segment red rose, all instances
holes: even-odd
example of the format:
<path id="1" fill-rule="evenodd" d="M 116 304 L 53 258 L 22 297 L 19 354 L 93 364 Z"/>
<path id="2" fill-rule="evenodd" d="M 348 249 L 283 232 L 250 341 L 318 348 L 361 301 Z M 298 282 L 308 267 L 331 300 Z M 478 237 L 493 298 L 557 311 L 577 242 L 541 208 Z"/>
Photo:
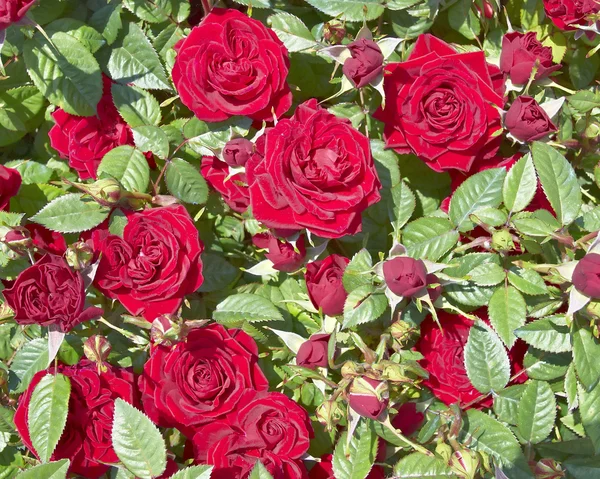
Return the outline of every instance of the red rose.
<path id="1" fill-rule="evenodd" d="M 36 324 L 43 326 L 56 325 L 62 332 L 67 332 L 79 323 L 93 319 L 103 313 L 102 309 L 95 307 L 85 307 L 85 290 L 84 281 L 80 273 L 71 269 L 62 257 L 48 254 L 34 264 L 20 273 L 13 285 L 2 292 L 8 304 L 14 311 L 14 320 L 21 325 Z"/>
<path id="2" fill-rule="evenodd" d="M 594 0 L 543 0 L 545 13 L 556 26 L 562 30 L 575 30 L 577 25 L 588 25 L 586 18 L 589 14 L 597 13 L 600 9 L 600 5 Z"/>
<path id="3" fill-rule="evenodd" d="M 49 133 L 52 148 L 58 151 L 61 157 L 69 160 L 69 166 L 77 171 L 81 179 L 95 179 L 98 166 L 106 153 L 119 146 L 126 145 L 134 145 L 133 135 L 129 127 L 120 116 L 112 100 L 111 87 L 111 80 L 103 75 L 103 95 L 97 106 L 97 116 L 81 117 L 70 114 L 61 109 L 57 109 L 52 115 L 56 123 Z"/>
<path id="4" fill-rule="evenodd" d="M 243 167 L 254 152 L 254 146 L 252 142 L 244 138 L 237 138 L 227 142 L 222 152 L 224 161 L 231 167 Z"/>
<path id="5" fill-rule="evenodd" d="M 294 246 L 293 244 L 284 239 L 279 239 L 271 233 L 260 233 L 253 236 L 252 241 L 259 248 L 269 250 L 264 256 L 273 263 L 273 268 L 279 271 L 290 273 L 299 269 L 304 262 L 306 252 L 304 235 L 300 235 Z"/>
<path id="6" fill-rule="evenodd" d="M 289 68 L 288 52 L 275 33 L 259 22 L 236 10 L 214 8 L 201 24 L 193 28 L 189 36 L 176 45 L 177 55 L 172 74 L 174 83 L 183 103 L 194 112 L 199 119 L 206 121 L 223 121 L 235 115 L 248 116 L 255 120 L 272 120 L 274 115 L 278 118 L 291 107 L 292 96 L 286 81 Z"/>
<path id="7" fill-rule="evenodd" d="M 45 252 L 60 256 L 64 255 L 67 249 L 67 245 L 63 236 L 59 233 L 50 230 L 41 225 L 30 223 L 25 226 L 29 232 L 34 245 L 43 252 Z"/>
<path id="8" fill-rule="evenodd" d="M 455 169 L 469 172 L 474 160 L 492 158 L 500 146 L 501 137 L 496 135 L 501 128 L 500 115 L 496 107 L 503 107 L 504 99 L 495 91 L 491 75 L 494 70 L 486 62 L 484 52 L 480 51 L 459 54 L 446 43 L 428 34 L 419 37 L 408 61 L 386 65 L 384 86 L 386 98 L 386 108 L 378 110 L 377 115 L 385 124 L 384 136 L 387 146 L 402 154 L 413 153 L 436 171 Z"/>
<path id="9" fill-rule="evenodd" d="M 162 345 L 156 346 L 144 367 L 144 372 L 139 381 L 144 410 L 153 421 L 163 427 L 176 427 L 191 437 L 193 428 L 203 425 L 232 412 L 238 405 L 242 392 L 247 389 L 266 391 L 269 383 L 258 366 L 258 349 L 253 339 L 241 330 L 233 329 L 229 331 L 219 324 L 212 324 L 206 328 L 193 330 L 189 333 L 185 342 L 178 343 L 173 348 Z"/>
<path id="10" fill-rule="evenodd" d="M 32 393 L 37 385 L 45 375 L 59 373 L 69 377 L 71 384 L 71 393 L 69 403 L 69 410 L 65 429 L 51 458 L 52 462 L 65 458 L 71 460 L 69 473 L 92 479 L 98 478 L 107 472 L 109 468 L 107 464 L 120 462 L 112 447 L 111 434 L 115 399 L 120 398 L 136 406 L 138 402 L 134 382 L 134 374 L 127 370 L 105 364 L 108 370 L 99 374 L 97 365 L 84 359 L 74 366 L 59 365 L 37 373 L 25 393 L 21 396 L 14 418 L 15 426 L 25 445 L 34 453 L 28 428 L 27 416 Z"/>
<path id="11" fill-rule="evenodd" d="M 0 210 L 8 210 L 10 199 L 18 193 L 22 181 L 20 173 L 17 170 L 0 165 Z"/>
<path id="12" fill-rule="evenodd" d="M 296 358 L 296 364 L 307 368 L 326 367 L 328 366 L 328 345 L 330 334 L 315 334 L 302 344 L 299 349 Z"/>
<path id="13" fill-rule="evenodd" d="M 283 394 L 275 392 L 266 392 L 258 393 L 248 389 L 239 400 L 240 407 L 220 421 L 214 421 L 200 428 L 193 438 L 194 454 L 197 462 L 215 465 L 211 479 L 245 479 L 258 459 L 263 463 L 275 479 L 300 479 L 306 477 L 306 471 L 300 459 L 308 449 L 312 429 L 308 415 L 303 408 Z"/>
<path id="14" fill-rule="evenodd" d="M 35 2 L 35 0 L 2 0 L 0 3 L 0 31 L 3 31 L 10 26 L 10 25 L 19 21 L 23 18 L 29 9 Z"/>
<path id="15" fill-rule="evenodd" d="M 201 164 L 201 174 L 206 179 L 210 186 L 220 194 L 227 205 L 233 210 L 239 213 L 243 213 L 247 210 L 250 200 L 246 177 L 246 173 L 237 173 L 228 178 L 229 174 L 229 167 L 226 163 L 213 156 L 203 156 Z"/>
<path id="16" fill-rule="evenodd" d="M 386 260 L 383 264 L 383 272 L 385 281 L 388 288 L 396 295 L 406 297 L 412 297 L 424 288 L 427 284 L 427 271 L 424 263 L 420 260 L 416 260 L 409 257 L 396 257 Z"/>
<path id="17" fill-rule="evenodd" d="M 391 422 L 395 429 L 399 429 L 403 435 L 408 436 L 412 435 L 420 428 L 424 421 L 425 415 L 421 412 L 417 411 L 416 404 L 412 402 L 409 402 L 402 405 L 398 410 L 398 412 Z"/>
<path id="18" fill-rule="evenodd" d="M 536 32 L 528 32 L 524 34 L 519 32 L 512 32 L 504 35 L 502 43 L 502 50 L 500 60 L 500 67 L 503 72 L 509 75 L 513 83 L 519 85 L 526 84 L 529 80 L 534 66 L 537 68 L 535 76 L 536 81 L 547 77 L 553 72 L 561 68 L 561 65 L 554 64 L 552 58 L 552 49 L 549 47 L 545 47 L 538 41 Z"/>
<path id="19" fill-rule="evenodd" d="M 600 298 L 600 254 L 594 253 L 588 253 L 578 263 L 573 271 L 572 282 L 575 288 L 583 294 L 592 298 Z"/>
<path id="20" fill-rule="evenodd" d="M 359 377 L 354 379 L 349 389 L 348 402 L 350 407 L 359 415 L 370 419 L 377 420 L 386 409 L 389 403 L 389 394 L 387 384 L 383 381 L 367 377 Z"/>
<path id="21" fill-rule="evenodd" d="M 380 48 L 374 41 L 362 38 L 347 45 L 351 55 L 344 63 L 343 68 L 343 73 L 352 83 L 357 88 L 362 88 L 377 78 L 383 71 L 383 62 L 384 58 Z"/>
<path id="22" fill-rule="evenodd" d="M 538 140 L 558 130 L 547 114 L 535 100 L 534 98 L 527 96 L 519 96 L 514 101 L 508 111 L 505 118 L 505 125 L 509 132 L 516 138 L 521 141 L 528 142 Z"/>
<path id="23" fill-rule="evenodd" d="M 321 457 L 319 462 L 316 463 L 309 473 L 309 479 L 336 479 L 334 475 L 332 461 L 334 457 L 330 454 L 326 454 Z M 380 466 L 373 466 L 373 467 L 365 479 L 385 479 L 385 474 L 384 469 Z"/>
<path id="24" fill-rule="evenodd" d="M 122 238 L 111 234 L 104 230 L 96 230 L 92 236 L 93 247 L 96 253 L 101 253 L 99 265 L 93 283 L 106 295 L 121 302 L 132 315 L 141 315 L 150 321 L 162 314 L 174 314 L 180 306 L 185 295 L 192 293 L 199 288 L 203 280 L 200 254 L 203 249 L 197 230 L 187 210 L 181 204 L 172 206 L 155 208 L 129 214 Z"/>
<path id="25" fill-rule="evenodd" d="M 312 303 L 317 309 L 321 309 L 323 313 L 330 316 L 334 316 L 342 314 L 345 301 L 348 295 L 342 283 L 342 278 L 346 267 L 349 263 L 349 259 L 339 255 L 333 254 L 323 260 L 307 263 L 305 277 L 309 297 Z"/>
<path id="26" fill-rule="evenodd" d="M 263 157 L 257 153 L 247 162 L 247 174 L 250 190 L 252 211 L 256 219 L 271 228 L 299 229 L 306 228 L 313 233 L 326 238 L 334 238 L 357 233 L 361 228 L 361 214 L 364 209 L 379 201 L 381 187 L 371 155 L 369 142 L 366 137 L 351 126 L 349 120 L 338 118 L 319 106 L 314 98 L 298 106 L 292 118 L 279 121 L 274 128 L 267 129 Z"/>

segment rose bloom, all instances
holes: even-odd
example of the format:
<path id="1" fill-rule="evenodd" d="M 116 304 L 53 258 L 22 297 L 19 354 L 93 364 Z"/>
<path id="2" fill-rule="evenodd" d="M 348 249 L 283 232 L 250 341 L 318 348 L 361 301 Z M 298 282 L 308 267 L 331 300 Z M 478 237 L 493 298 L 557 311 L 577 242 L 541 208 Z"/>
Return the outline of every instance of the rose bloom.
<path id="1" fill-rule="evenodd" d="M 12 24 L 20 21 L 25 15 L 29 9 L 35 2 L 35 0 L 2 0 L 0 3 L 0 31 L 3 31 Z"/>
<path id="2" fill-rule="evenodd" d="M 573 271 L 572 282 L 575 288 L 583 294 L 592 298 L 600 298 L 600 254 L 594 253 L 588 253 L 580 260 Z"/>
<path id="3" fill-rule="evenodd" d="M 243 167 L 251 156 L 254 154 L 254 146 L 252 142 L 244 138 L 237 138 L 227 142 L 222 151 L 224 161 L 231 167 Z"/>
<path id="4" fill-rule="evenodd" d="M 351 43 L 347 46 L 352 56 L 344 62 L 343 69 L 343 73 L 352 83 L 357 88 L 361 88 L 367 85 L 377 78 L 383 71 L 383 62 L 384 58 L 380 48 L 374 41 L 362 38 Z"/>
<path id="5" fill-rule="evenodd" d="M 519 32 L 513 32 L 505 34 L 502 41 L 502 50 L 500 60 L 500 67 L 503 72 L 509 75 L 512 82 L 518 85 L 526 84 L 529 80 L 534 66 L 537 68 L 535 76 L 536 80 L 546 78 L 553 72 L 560 69 L 561 65 L 554 64 L 552 54 L 552 49 L 541 44 L 537 38 L 537 32 L 528 32 L 524 34 Z"/>
<path id="6" fill-rule="evenodd" d="M 386 107 L 377 111 L 376 116 L 385 123 L 384 136 L 387 147 L 395 149 L 400 154 L 413 153 L 435 171 L 453 170 L 469 171 L 476 160 L 487 160 L 495 156 L 502 138 L 496 134 L 501 128 L 501 119 L 497 107 L 502 108 L 504 104 L 502 82 L 494 84 L 492 74 L 500 71 L 486 63 L 484 51 L 458 53 L 451 46 L 431 35 L 425 34 L 419 37 L 407 61 L 386 65 L 384 84 Z"/>
<path id="7" fill-rule="evenodd" d="M 308 414 L 303 408 L 283 394 L 275 392 L 259 392 L 248 390 L 240 397 L 238 408 L 221 420 L 213 421 L 200 428 L 193 438 L 194 453 L 196 461 L 202 464 L 211 464 L 215 466 L 212 473 L 212 479 L 245 479 L 253 468 L 256 461 L 260 460 L 275 479 L 301 479 L 306 477 L 306 470 L 300 459 L 308 450 L 310 439 L 313 433 Z"/>
<path id="8" fill-rule="evenodd" d="M 207 327 L 190 331 L 185 342 L 180 342 L 171 348 L 163 345 L 156 346 L 144 367 L 144 372 L 139 381 L 145 413 L 161 427 L 176 427 L 191 438 L 193 428 L 203 425 L 232 412 L 237 408 L 242 392 L 247 389 L 266 391 L 269 383 L 258 366 L 258 349 L 254 340 L 243 331 L 236 329 L 227 330 L 219 324 L 212 324 Z"/>
<path id="9" fill-rule="evenodd" d="M 304 235 L 300 235 L 294 245 L 285 239 L 279 239 L 274 235 L 270 233 L 260 233 L 253 236 L 252 240 L 255 246 L 259 248 L 268 250 L 265 257 L 273 263 L 273 268 L 279 271 L 290 273 L 299 269 L 304 262 L 306 252 Z"/>
<path id="10" fill-rule="evenodd" d="M 61 332 L 67 332 L 79 323 L 99 317 L 103 313 L 102 309 L 95 307 L 85 307 L 85 287 L 83 278 L 79 272 L 72 270 L 63 258 L 52 254 L 47 254 L 38 261 L 20 273 L 13 285 L 3 291 L 7 304 L 13 309 L 15 321 L 20 325 L 37 324 L 44 326 L 56 326 Z"/>
<path id="11" fill-rule="evenodd" d="M 99 265 L 94 280 L 95 286 L 104 294 L 114 299 L 118 299 L 132 315 L 140 315 L 150 321 L 162 314 L 174 314 L 181 305 L 185 295 L 195 292 L 203 282 L 201 255 L 204 246 L 199 239 L 197 230 L 187 210 L 181 205 L 174 205 L 149 209 L 129 214 L 122 238 L 102 229 L 94 231 L 91 242 L 95 252 L 100 255 Z"/>
<path id="12" fill-rule="evenodd" d="M 519 96 L 514 101 L 508 111 L 505 118 L 505 126 L 512 135 L 520 141 L 527 142 L 538 140 L 558 130 L 556 126 L 534 98 L 527 96 Z"/>
<path id="13" fill-rule="evenodd" d="M 15 196 L 18 192 L 22 182 L 21 176 L 18 170 L 0 165 L 0 210 L 8 210 L 11 198 Z"/>
<path id="14" fill-rule="evenodd" d="M 278 118 L 290 108 L 292 101 L 291 92 L 286 82 L 289 68 L 288 52 L 275 33 L 256 20 L 234 9 L 224 9 L 214 8 L 190 34 L 176 45 L 177 55 L 172 74 L 174 83 L 182 101 L 200 119 L 206 121 L 223 121 L 235 115 L 248 116 L 255 120 L 272 120 L 274 115 Z"/>
<path id="15" fill-rule="evenodd" d="M 543 0 L 545 13 L 555 26 L 562 30 L 575 30 L 577 25 L 587 25 L 589 21 L 585 20 L 588 15 L 596 13 L 600 11 L 600 4 L 595 0 Z"/>
<path id="16" fill-rule="evenodd" d="M 349 263 L 349 259 L 339 255 L 333 254 L 322 260 L 307 263 L 305 277 L 309 297 L 312 303 L 317 309 L 321 309 L 323 313 L 330 316 L 334 316 L 342 314 L 345 301 L 348 294 L 344 288 L 342 281 L 343 274 L 346 268 Z"/>
<path id="17" fill-rule="evenodd" d="M 247 162 L 246 169 L 249 184 L 252 210 L 255 218 L 269 227 L 296 230 L 305 228 L 317 235 L 328 238 L 336 238 L 357 233 L 361 228 L 361 214 L 364 209 L 380 200 L 380 184 L 370 151 L 369 140 L 352 126 L 349 120 L 339 118 L 319 106 L 316 99 L 311 99 L 298 107 L 292 118 L 279 121 L 275 127 L 265 131 L 264 157 L 258 153 Z"/>
<path id="18" fill-rule="evenodd" d="M 394 257 L 383 262 L 383 272 L 385 281 L 388 288 L 396 295 L 406 297 L 411 297 L 423 289 L 427 284 L 427 271 L 423 261 L 414 259 L 409 257 Z"/>
<path id="19" fill-rule="evenodd" d="M 328 366 L 328 345 L 330 334 L 316 334 L 313 335 L 301 345 L 296 356 L 296 364 L 307 368 L 326 367 Z"/>
<path id="20" fill-rule="evenodd" d="M 233 210 L 239 213 L 245 212 L 249 205 L 250 200 L 246 177 L 246 173 L 237 173 L 229 177 L 229 167 L 226 163 L 213 156 L 203 156 L 201 164 L 201 173 L 211 187 L 219 193 L 227 205 Z"/>
<path id="21" fill-rule="evenodd" d="M 50 461 L 55 461 L 66 458 L 70 460 L 69 473 L 92 479 L 98 478 L 110 470 L 107 464 L 120 462 L 113 449 L 111 436 L 114 408 L 114 401 L 117 397 L 138 407 L 138 403 L 133 373 L 126 369 L 111 366 L 105 363 L 107 370 L 99 374 L 97 364 L 84 359 L 74 366 L 59 365 L 35 374 L 27 390 L 20 398 L 14 418 L 15 426 L 25 446 L 34 452 L 30 437 L 27 420 L 29 405 L 33 391 L 42 378 L 48 374 L 60 373 L 68 377 L 71 383 L 71 392 L 66 425 Z"/>

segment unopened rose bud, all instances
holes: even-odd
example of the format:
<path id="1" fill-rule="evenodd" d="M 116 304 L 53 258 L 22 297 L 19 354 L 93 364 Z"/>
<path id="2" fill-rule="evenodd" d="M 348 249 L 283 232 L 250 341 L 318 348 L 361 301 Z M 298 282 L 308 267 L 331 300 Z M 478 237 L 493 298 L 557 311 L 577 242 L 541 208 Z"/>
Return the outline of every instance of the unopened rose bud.
<path id="1" fill-rule="evenodd" d="M 325 426 L 328 431 L 332 431 L 335 427 L 341 420 L 344 416 L 343 411 L 340 405 L 337 401 L 327 400 L 322 403 L 316 410 L 316 416 L 319 422 Z"/>
<path id="2" fill-rule="evenodd" d="M 90 185 L 86 185 L 87 191 L 96 201 L 104 206 L 115 206 L 120 202 L 122 195 L 122 190 L 118 181 L 112 178 L 104 178 L 106 179 L 101 179 Z"/>
<path id="3" fill-rule="evenodd" d="M 237 138 L 227 142 L 222 151 L 223 160 L 231 167 L 243 167 L 251 156 L 254 154 L 254 146 L 252 142 L 244 138 Z"/>
<path id="4" fill-rule="evenodd" d="M 330 334 L 315 334 L 302 344 L 299 349 L 296 358 L 296 364 L 307 368 L 326 367 L 328 366 L 328 345 Z"/>
<path id="5" fill-rule="evenodd" d="M 474 479 L 478 473 L 478 471 L 480 464 L 480 458 L 476 452 L 467 449 L 463 449 L 453 453 L 450 459 L 449 464 L 453 471 L 462 479 Z"/>
<path id="6" fill-rule="evenodd" d="M 94 252 L 90 245 L 84 242 L 80 241 L 68 247 L 65 256 L 67 263 L 74 269 L 80 271 L 89 266 L 94 256 Z"/>
<path id="7" fill-rule="evenodd" d="M 390 332 L 392 336 L 401 346 L 405 346 L 411 342 L 416 331 L 415 328 L 411 327 L 407 322 L 402 320 L 398 320 L 392 324 L 390 328 Z"/>
<path id="8" fill-rule="evenodd" d="M 535 466 L 534 471 L 535 479 L 558 479 L 566 477 L 565 471 L 564 471 L 559 463 L 553 459 L 548 458 L 544 458 L 537 462 Z"/>
<path id="9" fill-rule="evenodd" d="M 376 420 L 386 411 L 389 401 L 389 394 L 387 382 L 367 377 L 359 377 L 354 379 L 349 389 L 348 402 L 352 410 L 361 416 Z"/>
<path id="10" fill-rule="evenodd" d="M 176 315 L 164 314 L 155 319 L 152 323 L 150 334 L 152 341 L 156 344 L 160 344 L 171 345 L 173 341 L 178 339 L 181 329 L 177 321 Z"/>
<path id="11" fill-rule="evenodd" d="M 323 35 L 324 40 L 334 45 L 342 42 L 346 35 L 346 30 L 344 26 L 339 20 L 333 20 L 324 24 Z"/>
<path id="12" fill-rule="evenodd" d="M 112 349 L 112 348 L 109 342 L 104 336 L 94 335 L 89 338 L 84 342 L 83 349 L 85 355 L 87 359 L 97 364 L 99 371 L 106 371 L 106 366 L 104 365 Z"/>
<path id="13" fill-rule="evenodd" d="M 32 240 L 30 236 L 30 232 L 26 228 L 18 226 L 7 230 L 4 235 L 2 239 L 3 242 L 12 249 L 29 249 L 32 245 Z"/>

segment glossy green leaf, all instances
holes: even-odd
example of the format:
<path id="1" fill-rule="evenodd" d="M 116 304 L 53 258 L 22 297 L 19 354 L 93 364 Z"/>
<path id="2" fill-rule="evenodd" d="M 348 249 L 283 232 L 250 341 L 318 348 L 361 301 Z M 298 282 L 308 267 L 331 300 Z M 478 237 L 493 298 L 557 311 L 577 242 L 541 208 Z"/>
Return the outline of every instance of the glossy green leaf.
<path id="1" fill-rule="evenodd" d="M 519 432 L 524 441 L 535 444 L 540 442 L 546 438 L 552 430 L 556 417 L 556 400 L 553 392 L 550 386 L 547 382 L 533 380 L 528 382 L 519 402 L 518 423 L 517 422 Z"/>
<path id="2" fill-rule="evenodd" d="M 71 193 L 59 197 L 47 204 L 44 208 L 31 218 L 31 220 L 48 228 L 48 229 L 62 233 L 69 233 L 85 231 L 91 229 L 104 221 L 110 215 L 110 209 L 99 204 L 93 200 L 88 198 L 83 198 L 81 194 L 77 193 Z"/>
<path id="3" fill-rule="evenodd" d="M 207 201 L 208 193 L 208 187 L 204 179 L 197 168 L 184 160 L 179 158 L 173 158 L 168 165 L 165 177 L 166 184 L 168 189 L 171 194 L 186 203 L 197 204 L 203 204 Z"/>
<path id="4" fill-rule="evenodd" d="M 464 352 L 464 358 L 467 374 L 471 382 L 476 389 L 482 393 L 488 393 L 492 391 L 500 391 L 508 383 L 510 375 L 510 364 L 508 355 L 498 335 L 486 324 L 480 321 L 473 325 L 470 330 L 468 340 Z"/>
<path id="5" fill-rule="evenodd" d="M 524 325 L 526 320 L 526 304 L 522 296 L 517 289 L 511 286 L 505 287 L 501 285 L 494 293 L 490 300 L 488 311 L 491 324 L 502 340 L 507 347 L 511 348 L 517 339 L 513 331 Z"/>

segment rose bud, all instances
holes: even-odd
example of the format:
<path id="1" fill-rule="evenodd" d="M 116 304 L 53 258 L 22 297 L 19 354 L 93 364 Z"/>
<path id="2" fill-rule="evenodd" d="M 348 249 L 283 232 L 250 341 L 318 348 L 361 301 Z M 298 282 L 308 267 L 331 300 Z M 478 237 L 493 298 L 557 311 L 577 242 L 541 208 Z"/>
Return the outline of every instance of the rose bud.
<path id="1" fill-rule="evenodd" d="M 87 191 L 97 202 L 104 206 L 110 207 L 116 205 L 120 202 L 122 195 L 121 187 L 118 181 L 112 178 L 103 178 L 89 185 L 86 185 Z"/>
<path id="2" fill-rule="evenodd" d="M 500 60 L 500 69 L 505 73 L 509 75 L 512 83 L 519 85 L 526 84 L 529 80 L 533 69 L 537 67 L 534 79 L 537 80 L 546 78 L 553 72 L 561 68 L 561 65 L 554 64 L 552 57 L 552 49 L 541 44 L 537 38 L 537 32 L 528 32 L 524 34 L 519 32 L 512 32 L 507 34 L 503 37 L 502 44 L 502 50 Z"/>
<path id="3" fill-rule="evenodd" d="M 324 40 L 332 44 L 339 44 L 343 40 L 346 35 L 346 30 L 342 22 L 334 19 L 324 24 L 323 32 L 323 36 Z"/>
<path id="4" fill-rule="evenodd" d="M 344 271 L 350 260 L 342 256 L 333 254 L 323 260 L 307 263 L 305 277 L 309 297 L 315 308 L 320 309 L 325 315 L 334 316 L 342 314 L 345 301 L 347 297 L 347 293 L 342 283 L 342 279 Z"/>
<path id="5" fill-rule="evenodd" d="M 107 360 L 112 348 L 111 344 L 109 342 L 105 337 L 97 335 L 93 335 L 86 340 L 83 345 L 83 350 L 87 359 L 97 364 L 99 373 L 106 371 L 106 367 L 104 364 Z"/>
<path id="6" fill-rule="evenodd" d="M 24 17 L 28 10 L 35 2 L 35 0 L 4 0 L 0 2 L 0 31 L 2 31 L 9 27 L 10 25 L 19 21 Z"/>
<path id="7" fill-rule="evenodd" d="M 384 262 L 383 267 L 384 278 L 387 286 L 395 295 L 406 297 L 411 297 L 424 288 L 427 284 L 427 271 L 423 262 L 409 257 L 395 257 Z"/>
<path id="8" fill-rule="evenodd" d="M 589 253 L 580 260 L 573 271 L 572 280 L 573 285 L 578 291 L 591 298 L 600 298 L 600 254 L 594 253 Z"/>
<path id="9" fill-rule="evenodd" d="M 348 402 L 351 409 L 361 416 L 377 420 L 387 408 L 389 401 L 389 394 L 386 382 L 366 377 L 358 377 L 353 380 L 349 391 Z"/>
<path id="10" fill-rule="evenodd" d="M 0 210 L 8 210 L 10 199 L 17 194 L 21 185 L 22 181 L 20 173 L 17 170 L 0 165 Z M 0 30 L 2 23 L 2 15 L 0 10 Z"/>
<path id="11" fill-rule="evenodd" d="M 345 61 L 343 67 L 343 73 L 352 83 L 357 88 L 362 88 L 377 78 L 383 71 L 383 62 L 384 58 L 380 48 L 374 41 L 362 38 L 351 43 L 347 46 L 352 56 Z"/>
<path id="12" fill-rule="evenodd" d="M 535 464 L 534 471 L 535 479 L 560 479 L 565 477 L 565 472 L 560 464 L 556 460 L 549 458 L 544 458 L 539 461 Z"/>
<path id="13" fill-rule="evenodd" d="M 302 344 L 299 349 L 296 358 L 296 364 L 307 368 L 324 367 L 328 367 L 328 342 L 331 334 L 315 334 Z"/>
<path id="14" fill-rule="evenodd" d="M 175 315 L 167 314 L 163 314 L 155 319 L 152 323 L 150 334 L 152 341 L 156 344 L 163 344 L 169 347 L 172 343 L 171 339 L 177 339 L 181 332 L 181 328 L 177 322 L 177 318 Z"/>
<path id="15" fill-rule="evenodd" d="M 450 458 L 449 465 L 458 475 L 461 479 L 474 479 L 478 474 L 478 470 L 481 462 L 477 452 L 466 449 L 462 449 L 462 450 L 454 452 Z"/>
<path id="16" fill-rule="evenodd" d="M 244 138 L 237 138 L 227 142 L 222 151 L 223 159 L 230 167 L 243 167 L 254 152 L 254 146 L 252 142 Z"/>
<path id="17" fill-rule="evenodd" d="M 299 235 L 295 249 L 293 244 L 284 239 L 280 240 L 270 233 L 259 233 L 253 237 L 252 242 L 259 248 L 269 250 L 264 256 L 273 263 L 273 268 L 279 271 L 288 273 L 293 272 L 300 268 L 304 261 L 306 254 L 304 235 Z"/>
<path id="18" fill-rule="evenodd" d="M 553 132 L 557 131 L 557 128 L 546 113 L 536 101 L 532 97 L 524 96 L 519 96 L 513 103 L 506 114 L 505 121 L 505 126 L 512 135 L 520 141 L 527 142 L 538 140 Z"/>
<path id="19" fill-rule="evenodd" d="M 85 242 L 81 241 L 75 243 L 67 248 L 65 258 L 68 264 L 76 270 L 80 271 L 89 266 L 94 257 L 94 252 L 92 247 Z"/>
<path id="20" fill-rule="evenodd" d="M 29 231 L 23 227 L 14 227 L 6 232 L 2 240 L 4 243 L 12 249 L 25 249 L 30 248 L 33 244 Z"/>

